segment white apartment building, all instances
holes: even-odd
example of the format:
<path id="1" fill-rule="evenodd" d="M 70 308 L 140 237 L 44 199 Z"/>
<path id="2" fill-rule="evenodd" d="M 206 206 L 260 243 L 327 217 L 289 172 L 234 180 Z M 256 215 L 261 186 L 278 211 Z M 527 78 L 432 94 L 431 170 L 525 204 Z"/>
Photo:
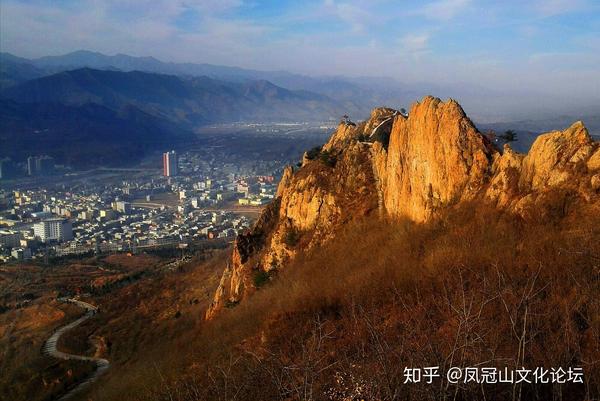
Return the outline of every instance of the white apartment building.
<path id="1" fill-rule="evenodd" d="M 51 219 L 47 219 L 34 224 L 34 233 L 35 237 L 40 239 L 44 243 L 52 241 L 56 241 L 61 242 L 68 241 L 73 239 L 72 224 L 68 219 L 58 218 L 53 218 Z"/>

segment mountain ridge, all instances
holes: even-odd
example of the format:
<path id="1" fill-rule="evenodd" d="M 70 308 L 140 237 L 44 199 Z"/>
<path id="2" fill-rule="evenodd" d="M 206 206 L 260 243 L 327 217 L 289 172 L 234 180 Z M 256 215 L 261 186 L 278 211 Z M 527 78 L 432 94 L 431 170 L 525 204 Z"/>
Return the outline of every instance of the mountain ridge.
<path id="1" fill-rule="evenodd" d="M 358 110 L 354 117 L 360 119 L 367 117 L 371 109 L 381 104 L 400 109 L 430 93 L 436 93 L 444 97 L 459 98 L 472 117 L 479 122 L 486 123 L 501 121 L 517 121 L 530 118 L 534 114 L 536 119 L 547 119 L 559 114 L 577 114 L 577 118 L 586 115 L 595 115 L 600 103 L 600 99 L 589 99 L 585 101 L 573 99 L 568 103 L 554 101 L 552 94 L 493 90 L 481 85 L 458 83 L 407 82 L 401 78 L 355 77 L 335 75 L 315 76 L 279 70 L 275 71 L 266 71 L 230 66 L 207 64 L 164 62 L 154 57 L 138 57 L 121 54 L 111 56 L 85 50 L 81 50 L 58 56 L 49 56 L 32 59 L 18 58 L 39 70 L 43 70 L 45 75 L 67 70 L 84 67 L 130 71 L 134 70 L 175 75 L 186 77 L 208 76 L 214 79 L 240 83 L 248 81 L 265 79 L 290 90 L 306 90 L 327 96 L 345 105 L 348 111 Z M 7 53 L 0 53 L 0 64 L 7 65 L 14 56 Z M 0 82 L 11 83 L 15 78 L 0 73 Z"/>
<path id="2" fill-rule="evenodd" d="M 72 105 L 79 105 L 90 102 L 97 103 L 116 110 L 127 104 L 132 104 L 148 113 L 167 118 L 173 122 L 184 124 L 190 127 L 209 123 L 239 121 L 273 121 L 324 120 L 338 117 L 346 108 L 326 96 L 303 91 L 292 91 L 277 86 L 267 81 L 253 81 L 242 83 L 233 83 L 217 80 L 207 77 L 198 77 L 186 79 L 174 75 L 150 73 L 138 71 L 127 72 L 82 68 L 75 70 L 65 71 L 25 82 L 2 91 L 2 96 L 24 103 L 56 102 Z"/>
<path id="3" fill-rule="evenodd" d="M 155 150 L 184 141 L 189 142 L 196 138 L 192 132 L 177 127 L 164 119 L 160 119 L 130 105 L 118 111 L 94 103 L 72 106 L 56 103 L 36 103 L 22 104 L 6 99 L 0 99 L 0 149 L 18 159 L 23 159 L 32 154 L 49 154 L 69 165 L 77 167 L 87 167 L 97 165 L 120 165 L 137 161 L 143 156 L 146 150 Z"/>
<path id="4" fill-rule="evenodd" d="M 502 152 L 479 132 L 458 103 L 450 98 L 448 102 L 429 96 L 413 105 L 407 117 L 392 109 L 380 108 L 373 110 L 370 119 L 359 124 L 343 122 L 322 148 L 306 154 L 299 170 L 287 168 L 278 187 L 276 200 L 266 208 L 256 225 L 236 240 L 233 251 L 205 318 L 212 319 L 227 305 L 235 305 L 258 290 L 252 278 L 259 272 L 270 273 L 286 267 L 301 251 L 317 247 L 331 239 L 340 228 L 361 216 L 377 216 L 423 223 L 433 220 L 444 210 L 476 201 L 525 219 L 542 219 L 553 213 L 564 213 L 579 202 L 597 209 L 600 205 L 600 144 L 592 139 L 584 125 L 579 121 L 563 131 L 553 131 L 540 136 L 526 155 L 515 153 L 507 144 Z"/>

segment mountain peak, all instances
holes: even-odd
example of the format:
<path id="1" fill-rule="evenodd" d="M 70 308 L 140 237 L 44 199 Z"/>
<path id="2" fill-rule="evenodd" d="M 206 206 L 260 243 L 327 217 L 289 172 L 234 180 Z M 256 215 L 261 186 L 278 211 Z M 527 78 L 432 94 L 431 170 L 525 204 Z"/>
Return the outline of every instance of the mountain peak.
<path id="1" fill-rule="evenodd" d="M 443 102 L 438 98 L 428 96 L 420 102 L 414 103 L 407 119 L 397 119 L 392 129 L 385 169 L 385 208 L 393 216 L 404 216 L 417 221 L 424 221 L 430 218 L 438 207 L 451 202 L 473 198 L 484 184 L 494 150 L 486 144 L 485 140 L 457 102 L 452 100 Z"/>
<path id="2" fill-rule="evenodd" d="M 302 165 L 297 171 L 287 169 L 278 188 L 276 200 L 268 206 L 255 227 L 237 239 L 231 262 L 222 279 L 206 318 L 212 318 L 228 302 L 237 303 L 255 291 L 251 275 L 257 270 L 283 269 L 301 250 L 311 249 L 327 241 L 348 222 L 361 216 L 376 215 L 390 219 L 408 219 L 418 223 L 436 219 L 443 210 L 458 204 L 476 200 L 525 218 L 551 212 L 551 203 L 569 198 L 600 205 L 600 145 L 592 140 L 580 121 L 563 131 L 556 131 L 540 136 L 528 155 L 521 155 L 506 146 L 503 154 L 485 138 L 466 115 L 459 103 L 452 99 L 444 101 L 430 95 L 413 104 L 407 118 L 392 108 L 378 108 L 373 110 L 368 120 L 357 124 L 343 120 L 320 153 L 306 154 Z"/>

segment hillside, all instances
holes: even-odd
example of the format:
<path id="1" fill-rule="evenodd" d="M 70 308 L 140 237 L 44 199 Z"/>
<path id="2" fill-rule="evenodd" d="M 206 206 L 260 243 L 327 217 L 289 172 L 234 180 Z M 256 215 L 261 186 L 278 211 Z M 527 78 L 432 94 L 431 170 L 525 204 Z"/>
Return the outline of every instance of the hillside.
<path id="1" fill-rule="evenodd" d="M 90 103 L 74 106 L 52 102 L 23 104 L 0 99 L 0 146 L 3 155 L 10 155 L 18 159 L 34 154 L 50 154 L 62 162 L 77 167 L 84 167 L 98 165 L 120 165 L 135 162 L 144 155 L 146 151 L 160 149 L 185 141 L 189 143 L 194 139 L 194 135 L 170 122 L 156 117 L 129 105 L 117 111 L 98 104 Z"/>
<path id="2" fill-rule="evenodd" d="M 234 83 L 216 80 L 206 77 L 184 78 L 176 76 L 135 71 L 127 72 L 100 70 L 84 68 L 63 72 L 28 81 L 4 90 L 2 96 L 23 103 L 40 103 L 57 102 L 73 106 L 80 106 L 87 103 L 95 103 L 118 111 L 128 105 L 132 105 L 147 113 L 190 128 L 209 123 L 241 121 L 321 121 L 339 117 L 344 111 L 340 104 L 327 97 L 303 91 L 291 91 L 274 85 L 266 81 L 253 81 L 241 83 Z"/>
<path id="3" fill-rule="evenodd" d="M 225 271 L 212 307 L 206 316 L 211 317 L 226 305 L 239 302 L 255 291 L 252 279 L 256 271 L 268 273 L 283 268 L 303 249 L 312 249 L 333 238 L 342 225 L 358 217 L 372 214 L 422 223 L 433 220 L 449 207 L 475 201 L 512 213 L 528 220 L 543 219 L 555 213 L 565 213 L 576 201 L 583 200 L 596 207 L 600 206 L 600 149 L 598 143 L 593 141 L 582 123 L 578 121 L 565 131 L 555 131 L 539 136 L 527 155 L 516 153 L 507 145 L 502 152 L 481 135 L 456 101 L 442 102 L 437 98 L 426 97 L 419 103 L 415 103 L 406 117 L 391 109 L 374 109 L 370 119 L 358 125 L 342 123 L 326 145 L 312 155 L 307 154 L 299 171 L 287 170 L 279 186 L 277 200 L 268 207 L 253 230 L 237 238 L 230 266 Z"/>

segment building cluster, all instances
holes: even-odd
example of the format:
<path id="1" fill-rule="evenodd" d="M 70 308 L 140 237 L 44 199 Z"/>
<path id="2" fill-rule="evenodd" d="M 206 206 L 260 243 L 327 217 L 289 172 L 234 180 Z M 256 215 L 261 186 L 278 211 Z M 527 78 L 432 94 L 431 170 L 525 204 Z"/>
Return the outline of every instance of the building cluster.
<path id="1" fill-rule="evenodd" d="M 46 176 L 54 174 L 56 167 L 54 158 L 46 155 L 42 155 L 40 156 L 32 156 L 28 157 L 25 163 L 18 163 L 10 158 L 0 158 L 0 180 L 16 179 L 22 176 Z"/>
<path id="2" fill-rule="evenodd" d="M 251 224 L 251 220 L 240 212 L 240 205 L 261 206 L 272 200 L 276 193 L 275 174 L 279 174 L 283 165 L 266 162 L 247 170 L 217 159 L 207 159 L 192 153 L 183 153 L 180 157 L 173 151 L 163 154 L 162 172 L 126 174 L 112 182 L 101 179 L 84 179 L 41 188 L 7 191 L 0 190 L 0 261 L 36 259 L 52 255 L 74 254 L 102 250 L 122 250 L 159 244 L 223 238 L 232 238 Z M 40 160 L 43 167 L 45 158 L 31 158 L 32 173 L 43 175 L 35 163 Z M 265 174 L 271 168 L 275 171 Z"/>
<path id="3" fill-rule="evenodd" d="M 53 173 L 55 168 L 55 162 L 53 157 L 47 156 L 30 156 L 27 160 L 27 173 L 29 176 L 42 175 L 49 175 Z"/>

